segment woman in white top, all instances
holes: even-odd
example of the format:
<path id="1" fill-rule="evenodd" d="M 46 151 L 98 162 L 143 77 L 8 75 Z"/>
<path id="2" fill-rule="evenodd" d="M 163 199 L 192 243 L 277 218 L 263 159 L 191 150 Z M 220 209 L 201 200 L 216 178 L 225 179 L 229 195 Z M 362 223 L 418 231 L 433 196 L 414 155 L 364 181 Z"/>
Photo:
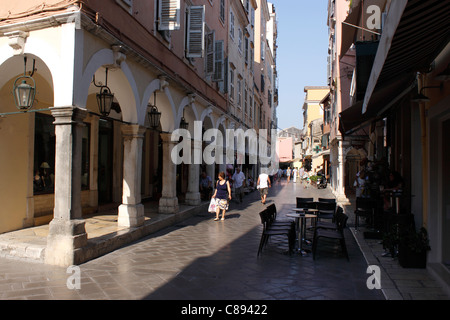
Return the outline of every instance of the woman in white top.
<path id="1" fill-rule="evenodd" d="M 259 187 L 259 189 L 261 197 L 261 201 L 264 205 L 265 204 L 267 195 L 268 193 L 268 188 L 272 187 L 271 186 L 271 183 L 268 174 L 264 173 L 261 173 L 258 178 L 257 183 L 257 184 Z"/>

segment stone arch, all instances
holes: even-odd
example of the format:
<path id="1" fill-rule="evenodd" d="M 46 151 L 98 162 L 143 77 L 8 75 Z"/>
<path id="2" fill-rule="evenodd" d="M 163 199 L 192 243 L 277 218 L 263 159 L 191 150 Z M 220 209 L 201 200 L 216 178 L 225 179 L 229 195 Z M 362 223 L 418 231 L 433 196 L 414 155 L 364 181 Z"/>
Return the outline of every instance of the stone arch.
<path id="1" fill-rule="evenodd" d="M 141 104 L 136 83 L 133 75 L 129 67 L 125 61 L 120 64 L 120 68 L 111 67 L 114 63 L 114 54 L 112 50 L 108 49 L 103 49 L 96 52 L 90 59 L 81 77 L 81 80 L 75 86 L 75 90 L 76 94 L 75 103 L 81 106 L 86 106 L 88 95 L 98 88 L 93 88 L 92 81 L 94 75 L 102 74 L 106 67 L 110 66 L 110 71 L 108 75 L 108 85 L 121 106 L 122 114 L 122 120 L 126 122 L 135 123 L 139 123 L 138 111 L 137 106 Z"/>

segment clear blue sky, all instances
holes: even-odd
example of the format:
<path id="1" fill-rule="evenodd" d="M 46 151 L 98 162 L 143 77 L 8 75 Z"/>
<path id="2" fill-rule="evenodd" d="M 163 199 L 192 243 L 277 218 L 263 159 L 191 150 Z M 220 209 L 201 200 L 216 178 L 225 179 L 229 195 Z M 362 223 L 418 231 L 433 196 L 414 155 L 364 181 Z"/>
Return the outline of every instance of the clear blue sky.
<path id="1" fill-rule="evenodd" d="M 292 126 L 302 129 L 303 123 L 302 108 L 305 96 L 304 86 L 327 86 L 328 29 L 327 22 L 327 12 L 328 0 L 307 1 L 303 0 L 268 0 L 275 5 L 278 24 L 278 40 L 277 64 L 279 87 L 279 104 L 277 109 L 278 127 L 284 129 Z"/>

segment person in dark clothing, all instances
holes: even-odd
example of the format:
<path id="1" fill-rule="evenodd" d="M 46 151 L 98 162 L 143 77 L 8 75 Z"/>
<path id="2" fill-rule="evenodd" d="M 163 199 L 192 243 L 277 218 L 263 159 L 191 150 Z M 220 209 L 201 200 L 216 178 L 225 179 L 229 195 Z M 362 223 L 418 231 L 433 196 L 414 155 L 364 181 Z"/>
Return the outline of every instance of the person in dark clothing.
<path id="1" fill-rule="evenodd" d="M 221 221 L 225 220 L 225 213 L 228 208 L 228 201 L 231 200 L 231 189 L 229 181 L 225 180 L 225 173 L 221 171 L 218 175 L 219 179 L 216 184 L 216 188 L 213 196 L 211 197 L 216 199 L 216 218 L 213 220 L 218 222 L 219 218 L 220 211 L 222 211 L 222 216 Z"/>

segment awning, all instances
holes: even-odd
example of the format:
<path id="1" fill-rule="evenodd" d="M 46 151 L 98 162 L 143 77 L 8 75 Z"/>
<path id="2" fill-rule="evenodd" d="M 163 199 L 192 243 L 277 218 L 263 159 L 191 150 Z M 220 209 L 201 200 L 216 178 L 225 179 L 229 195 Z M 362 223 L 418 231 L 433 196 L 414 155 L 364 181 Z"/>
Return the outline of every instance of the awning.
<path id="1" fill-rule="evenodd" d="M 358 29 L 350 25 L 357 25 L 359 22 L 361 14 L 361 2 L 351 10 L 347 17 L 342 25 L 342 40 L 340 56 L 342 58 L 346 53 L 354 42 Z"/>
<path id="2" fill-rule="evenodd" d="M 394 83 L 379 90 L 372 97 L 374 105 L 379 106 L 376 108 L 372 108 L 363 114 L 362 111 L 363 101 L 359 101 L 339 114 L 340 119 L 339 124 L 339 129 L 342 135 L 349 135 L 361 128 L 364 128 L 372 122 L 383 118 L 389 110 L 391 106 L 401 99 L 415 87 L 415 78 L 407 78 L 405 79 L 399 79 Z"/>
<path id="3" fill-rule="evenodd" d="M 450 26 L 449 22 L 450 10 L 450 0 L 396 0 L 391 3 L 391 7 L 387 17 L 367 88 L 364 100 L 359 101 L 349 108 L 340 112 L 340 130 L 342 134 L 350 134 L 358 129 L 367 125 L 372 121 L 382 118 L 386 111 L 409 92 L 414 86 L 417 72 L 429 70 L 430 65 L 448 43 L 450 38 Z"/>
<path id="4" fill-rule="evenodd" d="M 450 0 L 397 0 L 392 2 L 375 60 L 362 108 L 363 114 L 374 108 L 379 108 L 373 93 L 383 87 L 389 86 L 400 79 L 414 78 L 418 71 L 428 71 L 432 62 L 447 44 L 450 38 L 450 26 L 449 22 L 450 12 Z"/>

